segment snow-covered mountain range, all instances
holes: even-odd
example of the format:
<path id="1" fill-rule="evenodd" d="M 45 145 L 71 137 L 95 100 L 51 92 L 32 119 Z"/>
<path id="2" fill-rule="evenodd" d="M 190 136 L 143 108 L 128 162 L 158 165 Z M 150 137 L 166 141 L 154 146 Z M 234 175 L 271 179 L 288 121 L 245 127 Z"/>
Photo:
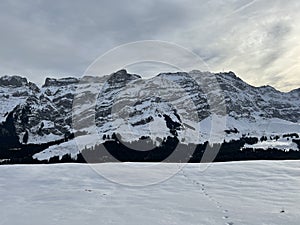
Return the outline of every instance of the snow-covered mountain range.
<path id="1" fill-rule="evenodd" d="M 150 79 L 142 79 L 140 75 L 130 74 L 124 69 L 110 75 L 100 77 L 86 76 L 80 79 L 71 77 L 61 79 L 47 78 L 41 88 L 21 76 L 5 76 L 0 78 L 0 145 L 2 149 L 17 149 L 19 145 L 39 144 L 52 143 L 50 147 L 34 156 L 41 159 L 56 155 L 62 156 L 68 152 L 75 156 L 81 148 L 96 144 L 89 138 L 94 126 L 99 137 L 98 143 L 110 138 L 113 134 L 119 134 L 123 140 L 130 142 L 149 137 L 157 146 L 167 136 L 176 137 L 183 143 L 203 143 L 207 141 L 215 142 L 237 140 L 243 137 L 267 137 L 256 144 L 244 147 L 261 148 L 277 148 L 283 150 L 298 150 L 298 145 L 291 139 L 298 139 L 300 132 L 300 89 L 287 92 L 281 92 L 270 86 L 254 87 L 243 81 L 232 72 L 216 73 L 193 71 L 189 73 L 180 72 L 176 73 L 162 73 Z M 214 120 L 219 127 L 215 128 Z M 76 137 L 72 139 L 74 132 Z M 214 138 L 216 132 L 218 137 Z"/>

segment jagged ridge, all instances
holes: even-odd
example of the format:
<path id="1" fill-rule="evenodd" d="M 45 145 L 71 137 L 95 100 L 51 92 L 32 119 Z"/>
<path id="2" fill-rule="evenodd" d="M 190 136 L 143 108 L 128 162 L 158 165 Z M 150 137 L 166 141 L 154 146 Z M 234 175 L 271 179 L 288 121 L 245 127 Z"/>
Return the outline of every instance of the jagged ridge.
<path id="1" fill-rule="evenodd" d="M 130 141 L 138 139 L 143 136 L 155 139 L 170 136 L 177 136 L 183 142 L 203 142 L 208 138 L 206 129 L 201 130 L 201 137 L 194 133 L 199 123 L 205 127 L 211 115 L 210 107 L 207 96 L 212 94 L 216 100 L 224 98 L 226 109 L 228 115 L 227 124 L 224 133 L 227 139 L 234 139 L 239 138 L 243 135 L 261 136 L 263 132 L 269 132 L 273 135 L 290 131 L 299 133 L 300 103 L 300 89 L 296 89 L 287 93 L 283 93 L 269 86 L 254 87 L 244 82 L 232 72 L 212 74 L 213 73 L 194 71 L 190 73 L 166 73 L 160 74 L 148 80 L 143 80 L 139 75 L 129 74 L 126 70 L 121 70 L 108 77 L 85 77 L 80 79 L 71 77 L 59 79 L 46 78 L 45 83 L 41 88 L 19 76 L 5 76 L 0 78 L 0 100 L 2 104 L 0 115 L 0 137 L 17 136 L 20 143 L 45 143 L 65 138 L 75 132 L 72 127 L 72 110 L 74 95 L 77 94 L 77 101 L 83 100 L 82 104 L 87 104 L 97 95 L 96 116 L 96 122 L 100 136 L 104 134 L 120 133 L 125 140 Z M 211 88 L 211 93 L 207 93 L 196 84 L 205 81 L 206 86 L 214 85 L 210 78 L 214 74 L 222 91 L 216 94 Z M 83 121 L 91 116 L 91 108 L 87 107 L 76 116 Z M 92 84 L 102 88 L 100 93 L 94 93 L 89 89 L 85 89 Z M 8 119 L 12 119 L 15 130 L 13 135 L 6 125 Z M 271 129 L 273 121 L 284 126 L 284 130 Z M 190 102 L 197 113 L 196 121 L 191 114 Z M 80 132 L 89 132 L 88 127 L 81 127 Z M 238 132 L 227 132 L 236 128 Z M 266 126 L 261 128 L 262 121 Z M 223 112 L 213 112 L 222 115 Z M 187 123 L 181 120 L 187 118 Z"/>

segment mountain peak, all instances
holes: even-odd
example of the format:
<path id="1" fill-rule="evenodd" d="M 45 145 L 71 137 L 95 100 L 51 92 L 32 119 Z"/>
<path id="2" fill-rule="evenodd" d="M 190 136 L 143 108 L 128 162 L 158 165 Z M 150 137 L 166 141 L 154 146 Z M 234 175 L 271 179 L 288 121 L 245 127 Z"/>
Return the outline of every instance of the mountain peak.
<path id="1" fill-rule="evenodd" d="M 230 71 L 226 72 L 220 72 L 215 74 L 218 75 L 228 78 L 228 77 L 231 78 L 241 80 L 233 71 Z"/>
<path id="2" fill-rule="evenodd" d="M 262 85 L 264 86 L 260 86 L 259 89 L 266 91 L 270 91 L 269 92 L 271 91 L 280 92 L 273 87 L 269 85 Z"/>
<path id="3" fill-rule="evenodd" d="M 19 87 L 23 86 L 27 84 L 28 84 L 28 82 L 26 78 L 19 76 L 15 75 L 11 76 L 6 75 L 2 77 L 0 77 L 0 86 L 4 86 Z"/>
<path id="4" fill-rule="evenodd" d="M 44 85 L 41 87 L 57 86 L 63 86 L 71 84 L 75 84 L 79 83 L 79 79 L 72 77 L 65 77 L 67 78 L 62 78 L 58 79 L 54 78 L 46 78 Z"/>
<path id="5" fill-rule="evenodd" d="M 110 75 L 109 79 L 108 80 L 108 81 L 110 84 L 121 83 L 125 82 L 126 83 L 133 80 L 140 79 L 141 77 L 141 76 L 134 74 L 130 74 L 124 69 L 122 69 Z"/>

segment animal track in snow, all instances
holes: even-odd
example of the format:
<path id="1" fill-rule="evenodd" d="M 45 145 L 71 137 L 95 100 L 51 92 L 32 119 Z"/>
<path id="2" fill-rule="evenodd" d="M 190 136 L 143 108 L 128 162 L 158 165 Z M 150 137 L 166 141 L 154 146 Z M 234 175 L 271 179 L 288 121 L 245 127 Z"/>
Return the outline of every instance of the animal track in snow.
<path id="1" fill-rule="evenodd" d="M 183 169 L 181 169 L 182 175 L 191 183 L 197 186 L 199 186 L 199 189 L 202 191 L 203 195 L 211 201 L 214 202 L 218 209 L 219 208 L 223 208 L 222 204 L 218 201 L 213 198 L 207 191 L 205 184 L 201 184 L 197 181 L 193 179 L 190 179 L 186 174 Z M 223 212 L 223 214 L 226 214 L 221 219 L 228 220 L 231 218 L 227 215 L 229 211 L 226 209 L 224 209 Z M 226 222 L 226 225 L 234 225 L 234 223 L 230 221 L 231 222 Z"/>

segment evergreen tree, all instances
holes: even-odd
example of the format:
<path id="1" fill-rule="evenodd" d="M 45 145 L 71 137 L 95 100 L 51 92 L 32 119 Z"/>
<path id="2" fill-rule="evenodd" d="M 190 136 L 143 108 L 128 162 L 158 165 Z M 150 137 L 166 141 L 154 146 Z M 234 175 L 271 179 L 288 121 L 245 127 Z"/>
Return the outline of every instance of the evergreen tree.
<path id="1" fill-rule="evenodd" d="M 23 137 L 23 143 L 27 144 L 29 136 L 27 129 Z"/>

